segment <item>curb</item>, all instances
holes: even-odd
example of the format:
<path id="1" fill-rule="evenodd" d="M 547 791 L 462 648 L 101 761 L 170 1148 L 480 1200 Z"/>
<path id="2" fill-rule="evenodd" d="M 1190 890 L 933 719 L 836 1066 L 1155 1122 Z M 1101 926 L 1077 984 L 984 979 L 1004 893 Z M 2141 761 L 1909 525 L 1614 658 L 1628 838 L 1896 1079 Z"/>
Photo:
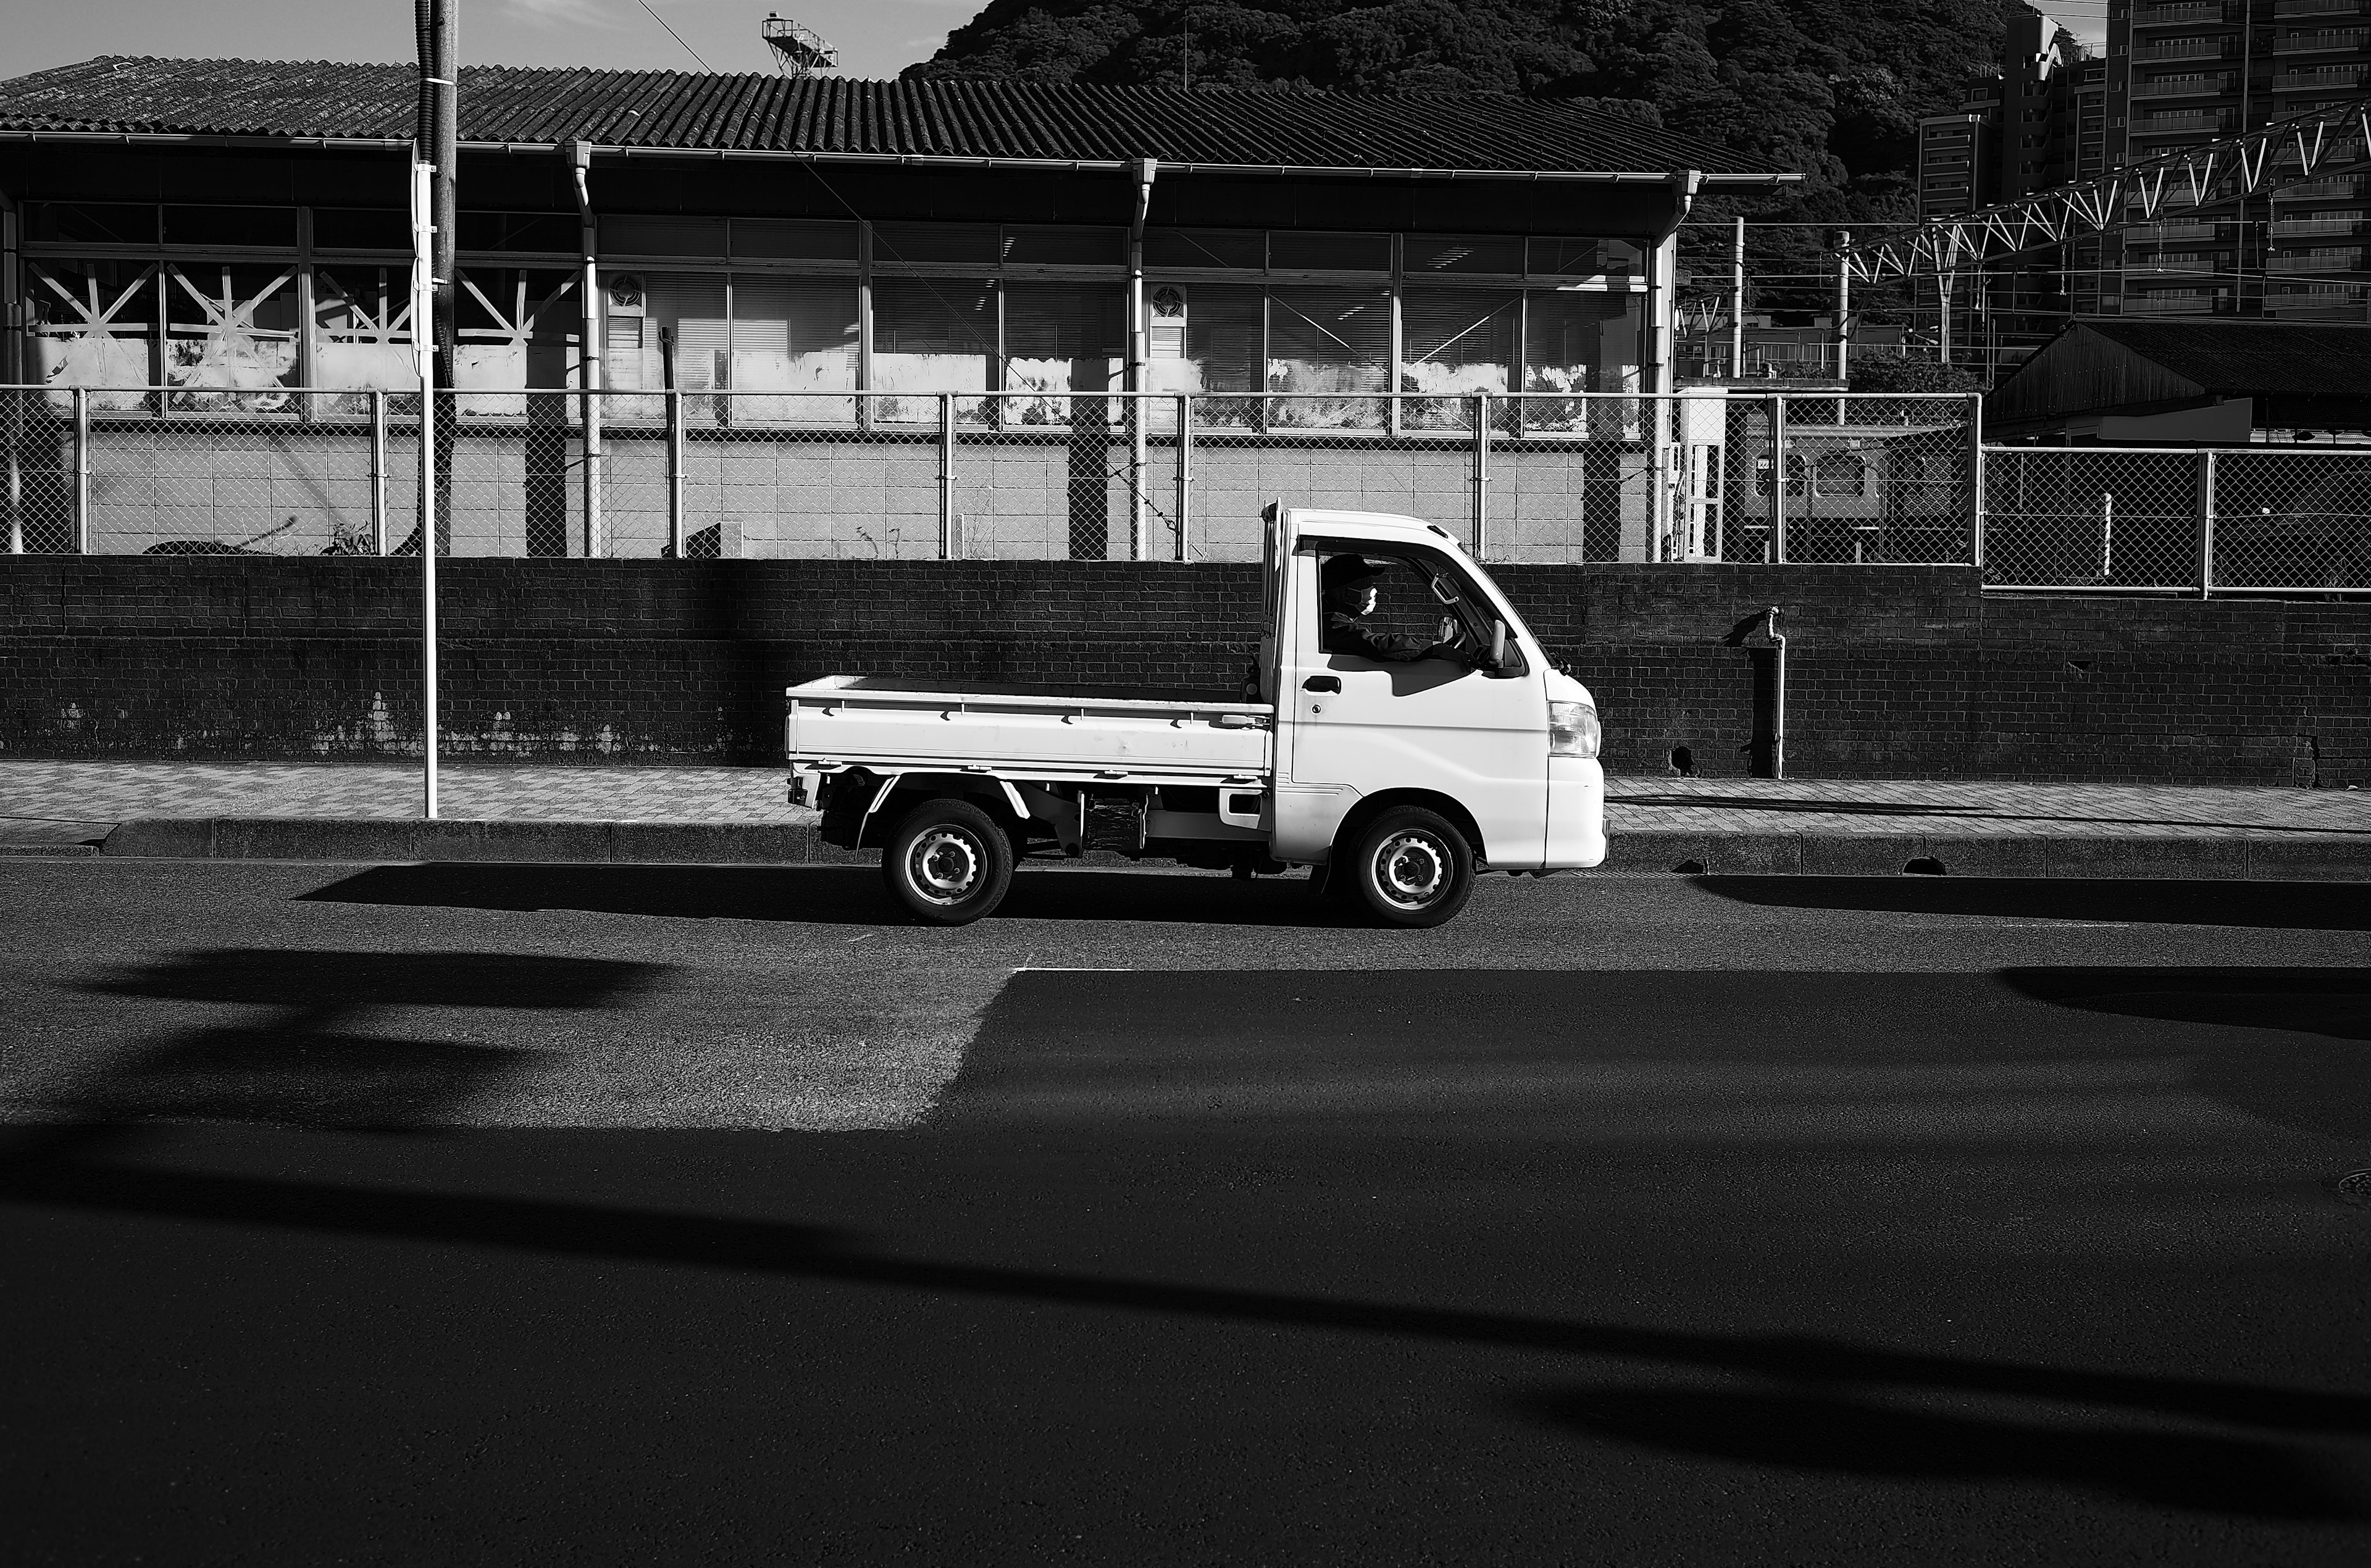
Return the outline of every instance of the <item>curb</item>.
<path id="1" fill-rule="evenodd" d="M 1613 835 L 1604 870 L 1731 875 L 1895 876 L 1912 870 L 1969 877 L 2371 881 L 2371 836 L 2241 831 L 2213 835 L 2043 836 L 1643 832 Z M 133 819 L 109 834 L 98 852 L 118 858 L 376 861 L 575 862 L 636 864 L 872 864 L 875 856 L 824 844 L 815 824 L 624 823 L 521 820 L 444 821 L 216 817 Z"/>
<path id="2" fill-rule="evenodd" d="M 813 824 L 634 823 L 523 820 L 356 820 L 218 817 L 129 819 L 120 824 L 102 841 L 100 854 L 126 858 L 376 861 L 778 864 L 870 863 L 875 857 L 827 846 Z"/>
<path id="3" fill-rule="evenodd" d="M 2209 835 L 1942 835 L 1640 832 L 1613 836 L 1605 870 L 1729 875 L 1894 876 L 1909 872 L 1988 878 L 2371 881 L 2371 836 L 2238 830 Z"/>

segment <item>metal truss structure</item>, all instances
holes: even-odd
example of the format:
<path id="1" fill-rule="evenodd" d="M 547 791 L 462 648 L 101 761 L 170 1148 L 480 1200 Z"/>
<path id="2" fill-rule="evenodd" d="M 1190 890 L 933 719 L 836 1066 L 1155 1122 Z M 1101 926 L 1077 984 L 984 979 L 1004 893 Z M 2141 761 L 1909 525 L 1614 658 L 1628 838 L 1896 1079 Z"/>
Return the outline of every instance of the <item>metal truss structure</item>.
<path id="1" fill-rule="evenodd" d="M 2160 220 L 2170 209 L 2188 215 L 2371 163 L 2371 98 L 2363 98 L 2282 120 L 2239 134 L 2116 167 L 2097 178 L 1931 222 L 1901 235 L 1844 246 L 1838 253 L 1845 276 L 1872 283 L 1891 276 L 1946 275 L 1995 259 Z"/>

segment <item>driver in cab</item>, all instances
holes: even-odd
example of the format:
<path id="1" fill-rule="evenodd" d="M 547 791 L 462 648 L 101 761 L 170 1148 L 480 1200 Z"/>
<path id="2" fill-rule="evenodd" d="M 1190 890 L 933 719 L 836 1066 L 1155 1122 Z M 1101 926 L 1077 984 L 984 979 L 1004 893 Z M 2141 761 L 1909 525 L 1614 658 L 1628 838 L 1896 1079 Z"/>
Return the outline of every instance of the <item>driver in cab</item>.
<path id="1" fill-rule="evenodd" d="M 1378 631 L 1369 622 L 1378 605 L 1377 580 L 1387 574 L 1388 568 L 1356 554 L 1331 556 L 1320 570 L 1320 588 L 1324 615 L 1323 648 L 1326 653 L 1351 655 L 1385 663 L 1410 663 L 1431 658 L 1463 659 L 1459 645 L 1463 630 L 1454 617 L 1443 615 L 1433 638 Z"/>

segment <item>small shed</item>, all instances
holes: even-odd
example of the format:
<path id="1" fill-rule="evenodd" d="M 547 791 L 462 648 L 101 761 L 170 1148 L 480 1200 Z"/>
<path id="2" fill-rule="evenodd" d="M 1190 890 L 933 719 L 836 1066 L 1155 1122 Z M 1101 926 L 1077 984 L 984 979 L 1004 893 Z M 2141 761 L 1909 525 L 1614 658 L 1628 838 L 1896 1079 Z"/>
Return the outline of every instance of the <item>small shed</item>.
<path id="1" fill-rule="evenodd" d="M 2296 322 L 2252 318 L 2151 319 L 2085 317 L 2073 322 L 1995 386 L 1984 403 L 1986 432 L 1993 439 L 2065 444 L 2236 445 L 2252 443 L 2371 444 L 2371 325 Z"/>

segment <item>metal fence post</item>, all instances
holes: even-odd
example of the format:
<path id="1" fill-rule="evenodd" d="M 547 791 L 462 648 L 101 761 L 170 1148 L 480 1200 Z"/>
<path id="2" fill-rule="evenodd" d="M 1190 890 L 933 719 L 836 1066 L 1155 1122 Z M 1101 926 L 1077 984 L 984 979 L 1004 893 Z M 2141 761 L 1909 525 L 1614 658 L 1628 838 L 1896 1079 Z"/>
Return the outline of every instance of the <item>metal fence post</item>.
<path id="1" fill-rule="evenodd" d="M 1139 390 L 1126 393 L 1130 441 L 1129 475 L 1130 559 L 1140 561 L 1151 559 L 1146 487 L 1149 461 L 1147 436 L 1147 394 Z"/>
<path id="2" fill-rule="evenodd" d="M 74 483 L 73 513 L 75 531 L 75 552 L 83 555 L 90 554 L 91 532 L 91 451 L 88 387 L 75 387 L 73 392 L 74 449 Z"/>
<path id="3" fill-rule="evenodd" d="M 1970 505 L 1970 544 L 1971 564 L 1978 570 L 1980 582 L 1984 562 L 1984 538 L 1986 520 L 1985 480 L 1985 454 L 1983 437 L 1983 406 L 1981 394 L 1972 393 L 1969 398 Z"/>
<path id="4" fill-rule="evenodd" d="M 370 507 L 372 554 L 383 558 L 387 553 L 387 395 L 383 389 L 375 389 L 369 395 L 370 426 Z"/>
<path id="5" fill-rule="evenodd" d="M 8 552 L 13 555 L 22 555 L 24 551 L 22 456 L 24 404 L 29 394 L 20 389 L 6 393 L 7 413 L 6 435 L 7 461 Z"/>
<path id="6" fill-rule="evenodd" d="M 956 554 L 955 516 L 956 409 L 954 393 L 941 393 L 940 399 L 939 546 L 939 559 L 953 559 Z"/>
<path id="7" fill-rule="evenodd" d="M 1188 536 L 1191 493 L 1191 467 L 1193 451 L 1190 394 L 1179 394 L 1176 398 L 1177 411 L 1177 446 L 1174 508 L 1176 515 L 1175 559 L 1181 562 L 1189 559 Z"/>
<path id="8" fill-rule="evenodd" d="M 1770 432 L 1770 536 L 1768 549 L 1771 562 L 1781 564 L 1787 562 L 1786 509 L 1784 504 L 1787 479 L 1787 460 L 1785 398 L 1782 395 L 1773 395 L 1770 401 L 1769 421 Z"/>
<path id="9" fill-rule="evenodd" d="M 1474 559 L 1484 560 L 1486 548 L 1486 514 L 1489 444 L 1489 395 L 1486 391 L 1475 394 L 1475 441 L 1473 457 L 1473 504 L 1472 533 Z"/>
<path id="10" fill-rule="evenodd" d="M 2199 586 L 2202 598 L 2212 596 L 2215 573 L 2215 532 L 2218 454 L 2210 448 L 2200 452 L 2197 502 L 2199 526 Z"/>
<path id="11" fill-rule="evenodd" d="M 583 439 L 584 443 L 583 499 L 586 559 L 598 559 L 606 553 L 603 482 L 605 463 L 602 391 L 589 385 L 584 391 Z M 588 381 L 598 376 L 597 358 L 585 376 Z"/>
<path id="12" fill-rule="evenodd" d="M 685 506 L 686 457 L 683 394 L 678 388 L 665 392 L 666 415 L 668 548 L 672 559 L 684 559 L 686 548 Z"/>

